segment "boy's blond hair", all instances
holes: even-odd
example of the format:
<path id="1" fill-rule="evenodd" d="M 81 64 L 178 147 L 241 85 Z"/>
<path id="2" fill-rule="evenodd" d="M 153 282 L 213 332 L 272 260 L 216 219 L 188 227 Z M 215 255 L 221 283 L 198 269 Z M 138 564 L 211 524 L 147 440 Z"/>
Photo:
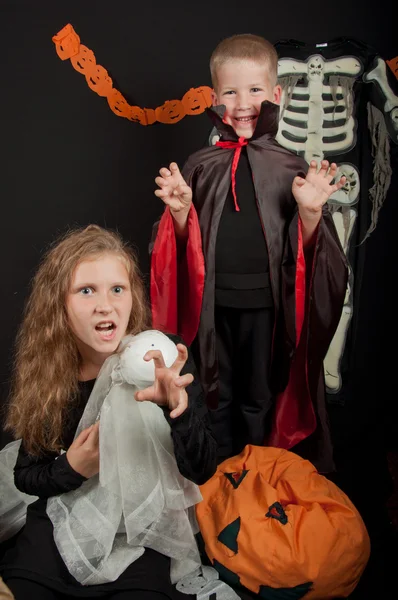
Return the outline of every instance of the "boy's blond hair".
<path id="1" fill-rule="evenodd" d="M 213 87 L 217 89 L 217 71 L 223 64 L 233 59 L 250 60 L 260 63 L 265 63 L 269 70 L 271 84 L 275 86 L 277 83 L 277 78 L 278 56 L 276 50 L 271 42 L 260 36 L 249 34 L 238 34 L 225 39 L 220 42 L 213 52 L 210 59 L 210 68 Z"/>

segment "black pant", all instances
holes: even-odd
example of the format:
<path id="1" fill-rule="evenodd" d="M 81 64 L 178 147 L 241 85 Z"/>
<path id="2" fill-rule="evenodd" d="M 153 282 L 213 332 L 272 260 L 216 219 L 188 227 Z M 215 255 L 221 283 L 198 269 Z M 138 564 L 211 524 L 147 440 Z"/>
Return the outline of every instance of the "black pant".
<path id="1" fill-rule="evenodd" d="M 213 433 L 218 443 L 218 454 L 219 462 L 229 457 L 240 453 L 246 444 L 263 445 L 269 426 L 269 417 L 273 399 L 269 384 L 269 377 L 274 316 L 274 308 L 254 309 L 242 309 L 219 307 L 215 308 L 215 321 L 219 375 L 219 401 L 218 408 L 210 411 L 210 415 Z"/>
<path id="2" fill-rule="evenodd" d="M 37 583 L 24 579 L 10 578 L 6 583 L 15 596 L 15 600 L 70 600 L 71 596 L 58 593 Z M 102 596 L 103 600 L 170 600 L 169 595 L 158 592 L 145 590 L 132 590 L 130 591 L 120 591 L 106 596 Z M 190 596 L 185 597 L 190 599 Z"/>

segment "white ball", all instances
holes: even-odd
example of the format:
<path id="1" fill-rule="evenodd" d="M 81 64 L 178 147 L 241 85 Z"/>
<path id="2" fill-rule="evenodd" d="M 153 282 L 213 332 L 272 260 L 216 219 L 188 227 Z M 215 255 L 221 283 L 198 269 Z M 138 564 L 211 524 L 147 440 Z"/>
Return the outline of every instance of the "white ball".
<path id="1" fill-rule="evenodd" d="M 147 361 L 143 358 L 148 351 L 153 350 L 161 350 L 165 364 L 168 368 L 173 364 L 179 354 L 175 344 L 164 334 L 155 330 L 149 330 L 132 337 L 125 347 L 120 356 L 120 371 L 123 378 L 127 383 L 135 385 L 139 389 L 145 388 L 153 384 L 155 377 L 155 368 L 153 360 Z"/>

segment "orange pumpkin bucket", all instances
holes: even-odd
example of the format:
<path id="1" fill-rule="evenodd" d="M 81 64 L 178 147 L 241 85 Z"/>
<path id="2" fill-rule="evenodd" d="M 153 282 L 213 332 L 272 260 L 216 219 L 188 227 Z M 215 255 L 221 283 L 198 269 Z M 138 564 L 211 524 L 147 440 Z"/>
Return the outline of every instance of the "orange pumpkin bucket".
<path id="1" fill-rule="evenodd" d="M 311 463 L 286 450 L 247 445 L 240 455 L 230 458 L 220 464 L 215 475 L 200 488 L 204 499 L 196 506 L 196 514 L 208 557 L 226 582 L 236 586 L 242 585 L 263 598 L 274 600 L 285 598 L 328 599 L 348 597 L 356 586 L 369 558 L 370 544 L 367 531 L 360 515 L 347 496 L 334 484 L 318 473 Z"/>

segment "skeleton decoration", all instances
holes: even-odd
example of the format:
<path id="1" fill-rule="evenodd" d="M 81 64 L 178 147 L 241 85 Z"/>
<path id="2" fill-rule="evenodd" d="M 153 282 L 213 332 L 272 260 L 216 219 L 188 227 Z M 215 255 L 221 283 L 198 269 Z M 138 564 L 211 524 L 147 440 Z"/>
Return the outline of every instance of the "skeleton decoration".
<path id="1" fill-rule="evenodd" d="M 337 180 L 344 174 L 347 178 L 344 186 L 330 197 L 329 204 L 343 249 L 348 256 L 356 220 L 361 207 L 353 208 L 360 201 L 361 177 L 359 168 L 351 160 L 357 141 L 358 124 L 356 111 L 355 84 L 361 80 L 374 86 L 369 88 L 368 119 L 372 150 L 374 186 L 368 192 L 372 204 L 371 223 L 362 241 L 376 228 L 379 211 L 386 197 L 391 178 L 391 169 L 389 163 L 389 145 L 387 131 L 394 141 L 398 142 L 398 98 L 391 88 L 388 80 L 385 62 L 377 56 L 369 67 L 361 57 L 348 53 L 337 58 L 327 58 L 319 54 L 310 54 L 304 61 L 288 56 L 280 58 L 278 64 L 278 79 L 282 89 L 281 113 L 277 141 L 283 146 L 305 158 L 307 162 L 315 159 L 318 163 L 324 158 L 338 163 Z M 340 367 L 353 310 L 352 300 L 353 296 L 354 274 L 351 267 L 345 302 L 339 324 L 324 361 L 327 392 L 337 395 L 342 385 Z M 319 44 L 320 49 L 329 44 Z"/>
<path id="2" fill-rule="evenodd" d="M 352 299 L 352 291 L 353 277 L 352 270 L 350 267 L 349 276 L 345 298 L 340 320 L 324 361 L 324 369 L 326 386 L 329 393 L 335 393 L 339 392 L 342 386 L 342 379 L 340 371 L 340 365 L 344 349 L 349 326 L 351 319 L 353 310 Z M 336 210 L 333 214 L 333 218 L 341 244 L 346 254 L 347 254 L 352 233 L 357 214 L 355 209 L 343 206 L 342 210 Z"/>
<path id="3" fill-rule="evenodd" d="M 350 206 L 356 203 L 358 200 L 360 188 L 360 182 L 359 173 L 356 167 L 350 163 L 343 163 L 339 164 L 337 173 L 333 183 L 337 182 L 343 175 L 347 178 L 342 188 L 333 194 L 329 199 L 329 204 L 341 206 Z"/>
<path id="4" fill-rule="evenodd" d="M 345 176 L 346 181 L 343 187 L 330 197 L 329 202 L 333 218 L 342 248 L 347 256 L 357 213 L 355 209 L 350 207 L 358 202 L 360 187 L 359 172 L 353 164 L 344 163 L 339 165 L 334 182 Z M 341 390 L 342 382 L 340 371 L 340 364 L 344 349 L 353 308 L 352 301 L 353 272 L 349 264 L 349 275 L 345 299 L 340 320 L 324 361 L 324 367 L 326 386 L 329 393 L 336 393 Z"/>
<path id="5" fill-rule="evenodd" d="M 364 75 L 364 81 L 368 83 L 373 82 L 378 88 L 380 94 L 384 100 L 384 104 L 382 108 L 384 115 L 388 132 L 392 140 L 396 143 L 398 143 L 398 98 L 391 89 L 387 76 L 387 70 L 386 63 L 380 57 L 376 57 L 373 68 Z"/>
<path id="6" fill-rule="evenodd" d="M 355 122 L 352 112 L 353 99 L 351 81 L 362 72 L 362 64 L 354 57 L 346 57 L 336 60 L 325 60 L 321 55 L 313 55 L 306 62 L 288 58 L 280 60 L 278 64 L 278 75 L 282 90 L 282 110 L 279 129 L 276 139 L 281 145 L 302 156 L 309 162 L 314 159 L 318 162 L 326 156 L 338 155 L 351 149 L 355 144 Z"/>

